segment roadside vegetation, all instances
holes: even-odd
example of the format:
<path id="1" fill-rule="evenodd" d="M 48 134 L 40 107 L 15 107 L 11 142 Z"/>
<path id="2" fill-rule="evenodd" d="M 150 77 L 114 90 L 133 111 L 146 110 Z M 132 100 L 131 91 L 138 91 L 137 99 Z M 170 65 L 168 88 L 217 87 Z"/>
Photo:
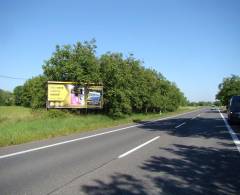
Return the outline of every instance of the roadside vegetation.
<path id="1" fill-rule="evenodd" d="M 13 93 L 10 92 L 5 90 L 0 89 L 0 106 L 4 105 L 5 106 L 9 106 L 14 104 L 14 98 Z"/>
<path id="2" fill-rule="evenodd" d="M 134 114 L 120 118 L 114 119 L 106 115 L 100 114 L 77 115 L 66 112 L 55 110 L 46 111 L 45 109 L 40 109 L 34 110 L 30 108 L 26 108 L 17 106 L 0 106 L 0 138 L 0 146 L 5 146 L 19 144 L 37 140 L 45 139 L 63 135 L 67 135 L 73 133 L 84 132 L 97 129 L 111 127 L 123 124 L 138 122 L 151 119 L 164 117 L 193 110 L 200 107 L 180 107 L 177 111 L 173 112 L 167 112 L 162 114 L 158 113 L 150 113 L 146 114 L 142 113 Z"/>
<path id="3" fill-rule="evenodd" d="M 166 116 L 194 109 L 198 106 L 209 106 L 212 102 L 189 102 L 176 84 L 168 80 L 159 72 L 153 69 L 144 67 L 144 63 L 132 55 L 125 56 L 121 53 L 109 52 L 99 56 L 96 55 L 96 45 L 95 40 L 88 42 L 78 42 L 72 45 L 57 46 L 51 57 L 43 63 L 43 74 L 28 79 L 22 86 L 18 86 L 11 92 L 0 90 L 0 122 L 0 146 L 24 143 L 30 141 L 48 138 L 78 132 L 87 131 L 99 128 L 107 127 L 144 120 Z M 78 115 L 72 111 L 51 110 L 47 111 L 45 109 L 47 97 L 47 81 L 72 81 L 80 84 L 101 83 L 103 86 L 103 101 L 104 105 L 102 110 L 94 114 L 82 115 Z M 189 105 L 194 107 L 186 107 Z"/>
<path id="4" fill-rule="evenodd" d="M 240 95 L 240 76 L 234 75 L 232 75 L 232 76 L 224 78 L 222 82 L 223 83 L 220 83 L 218 87 L 219 89 L 219 91 L 216 96 L 216 99 L 218 99 L 222 105 L 227 106 L 231 97 L 235 95 Z"/>
<path id="5" fill-rule="evenodd" d="M 140 60 L 137 59 L 131 54 L 125 58 L 122 53 L 110 52 L 106 53 L 100 56 L 96 56 L 95 48 L 97 47 L 94 40 L 91 41 L 82 43 L 78 41 L 76 44 L 70 45 L 56 46 L 56 50 L 49 59 L 44 62 L 43 66 L 43 74 L 27 80 L 23 86 L 18 86 L 15 88 L 13 93 L 15 101 L 15 105 L 19 105 L 34 108 L 44 108 L 46 104 L 47 94 L 47 81 L 72 81 L 80 83 L 78 84 L 89 83 L 99 83 L 103 84 L 104 98 L 104 104 L 103 113 L 114 118 L 120 117 L 134 113 L 151 113 L 168 112 L 177 110 L 179 106 L 183 106 L 187 104 L 187 99 L 177 86 L 176 84 L 168 80 L 159 72 L 153 69 L 144 67 L 144 63 Z"/>

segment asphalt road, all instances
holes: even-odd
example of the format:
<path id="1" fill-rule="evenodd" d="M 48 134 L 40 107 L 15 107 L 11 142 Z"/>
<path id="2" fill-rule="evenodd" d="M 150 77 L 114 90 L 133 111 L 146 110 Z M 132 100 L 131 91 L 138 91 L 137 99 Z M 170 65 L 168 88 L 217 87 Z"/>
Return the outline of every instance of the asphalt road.
<path id="1" fill-rule="evenodd" d="M 240 194 L 240 154 L 229 133 L 223 120 L 218 111 L 205 109 L 159 121 L 149 123 L 133 125 L 132 127 L 124 126 L 111 129 L 104 129 L 89 133 L 75 135 L 0 149 L 0 194 L 87 194 L 92 195 L 105 194 L 153 194 L 174 195 L 178 194 L 201 195 L 216 194 L 220 195 L 233 194 Z M 238 132 L 234 135 L 239 137 Z"/>

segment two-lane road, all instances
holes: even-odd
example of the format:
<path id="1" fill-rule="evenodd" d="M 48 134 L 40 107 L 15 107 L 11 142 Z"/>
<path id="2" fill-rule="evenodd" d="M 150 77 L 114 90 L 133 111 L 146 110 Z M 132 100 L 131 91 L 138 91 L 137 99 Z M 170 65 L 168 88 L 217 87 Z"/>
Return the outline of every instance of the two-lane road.
<path id="1" fill-rule="evenodd" d="M 235 145 L 223 120 L 218 111 L 212 111 L 205 109 L 153 122 L 110 129 L 105 129 L 93 132 L 61 138 L 0 149 L 0 194 L 123 194 L 238 194 L 240 190 L 240 154 Z"/>

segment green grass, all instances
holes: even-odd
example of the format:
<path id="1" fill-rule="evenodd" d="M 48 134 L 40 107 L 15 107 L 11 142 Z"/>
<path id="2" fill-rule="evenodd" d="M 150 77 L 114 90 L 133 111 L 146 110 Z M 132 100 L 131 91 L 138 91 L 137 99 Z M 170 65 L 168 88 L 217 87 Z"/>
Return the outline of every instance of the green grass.
<path id="1" fill-rule="evenodd" d="M 37 140 L 45 139 L 58 136 L 72 134 L 70 133 L 83 132 L 103 128 L 115 126 L 122 124 L 124 124 L 157 118 L 165 117 L 193 110 L 199 108 L 193 107 L 183 107 L 176 111 L 177 112 L 158 114 L 135 114 L 119 119 L 113 119 L 105 115 L 100 114 L 78 115 L 70 114 L 57 111 L 52 111 L 40 110 L 34 111 L 28 108 L 19 107 L 13 106 L 0 106 L 0 147 L 5 146 L 19 144 Z"/>

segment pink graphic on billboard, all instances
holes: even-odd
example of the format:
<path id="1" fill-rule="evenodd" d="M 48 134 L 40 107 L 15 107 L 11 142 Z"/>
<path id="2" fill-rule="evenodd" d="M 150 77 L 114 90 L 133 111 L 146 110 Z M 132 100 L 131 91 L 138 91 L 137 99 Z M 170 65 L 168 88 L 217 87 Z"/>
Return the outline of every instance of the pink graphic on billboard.
<path id="1" fill-rule="evenodd" d="M 78 96 L 74 94 L 71 94 L 71 104 L 74 105 L 79 105 L 80 104 L 80 100 Z"/>

